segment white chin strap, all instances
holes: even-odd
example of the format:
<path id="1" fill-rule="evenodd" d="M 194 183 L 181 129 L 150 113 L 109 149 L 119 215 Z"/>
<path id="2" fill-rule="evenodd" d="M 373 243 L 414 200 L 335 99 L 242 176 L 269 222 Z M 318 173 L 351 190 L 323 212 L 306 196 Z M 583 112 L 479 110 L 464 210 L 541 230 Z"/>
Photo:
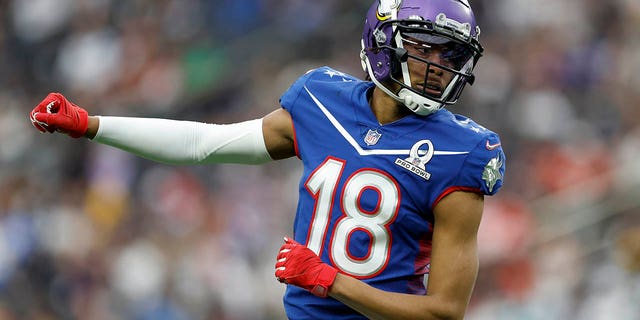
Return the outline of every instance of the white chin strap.
<path id="1" fill-rule="evenodd" d="M 402 103 L 412 111 L 419 115 L 428 115 L 437 111 L 442 108 L 443 104 L 432 100 L 425 97 L 417 94 L 405 88 L 403 88 L 398 92 L 398 96 Z"/>

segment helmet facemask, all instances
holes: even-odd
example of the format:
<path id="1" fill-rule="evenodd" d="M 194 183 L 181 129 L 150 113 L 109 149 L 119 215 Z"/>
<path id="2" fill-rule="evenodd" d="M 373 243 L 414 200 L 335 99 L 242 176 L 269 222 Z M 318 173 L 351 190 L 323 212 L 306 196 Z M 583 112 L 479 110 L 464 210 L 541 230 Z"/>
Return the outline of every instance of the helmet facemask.
<path id="1" fill-rule="evenodd" d="M 472 70 L 484 50 L 477 40 L 480 30 L 477 26 L 472 37 L 471 24 L 458 22 L 447 18 L 444 13 L 438 14 L 434 20 L 425 20 L 418 16 L 411 16 L 405 19 L 394 19 L 397 12 L 388 19 L 381 22 L 370 33 L 371 39 L 369 47 L 365 46 L 366 28 L 362 43 L 363 50 L 361 55 L 364 67 L 372 81 L 387 94 L 405 105 L 414 112 L 421 115 L 427 115 L 436 111 L 446 105 L 456 103 L 466 84 L 472 84 L 474 80 Z M 371 66 L 372 61 L 377 61 L 375 68 Z M 385 61 L 389 68 L 384 70 Z"/>

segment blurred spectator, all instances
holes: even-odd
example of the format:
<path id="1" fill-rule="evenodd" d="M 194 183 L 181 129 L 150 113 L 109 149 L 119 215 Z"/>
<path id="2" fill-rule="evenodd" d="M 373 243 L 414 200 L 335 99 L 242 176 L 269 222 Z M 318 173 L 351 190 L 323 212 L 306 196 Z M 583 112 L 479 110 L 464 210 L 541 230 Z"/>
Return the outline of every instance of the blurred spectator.
<path id="1" fill-rule="evenodd" d="M 62 138 L 36 139 L 25 114 L 49 91 L 62 91 L 100 115 L 134 114 L 219 122 L 262 116 L 277 107 L 279 96 L 302 71 L 329 64 L 362 77 L 357 43 L 362 29 L 360 18 L 371 1 L 280 1 L 264 0 L 216 1 L 12 0 L 0 2 L 0 225 L 0 319 L 282 319 L 282 287 L 273 278 L 274 257 L 282 234 L 289 233 L 295 204 L 291 191 L 298 187 L 296 164 L 286 161 L 259 167 L 173 167 L 155 164 L 101 146 L 71 143 Z M 466 113 L 500 133 L 509 162 L 504 195 L 487 200 L 479 238 L 481 268 L 468 319 L 640 319 L 640 279 L 638 271 L 640 164 L 640 73 L 640 4 L 635 0 L 585 1 L 475 0 L 485 53 L 477 68 L 478 80 L 451 111 Z M 336 43 L 357 44 L 339 48 Z"/>

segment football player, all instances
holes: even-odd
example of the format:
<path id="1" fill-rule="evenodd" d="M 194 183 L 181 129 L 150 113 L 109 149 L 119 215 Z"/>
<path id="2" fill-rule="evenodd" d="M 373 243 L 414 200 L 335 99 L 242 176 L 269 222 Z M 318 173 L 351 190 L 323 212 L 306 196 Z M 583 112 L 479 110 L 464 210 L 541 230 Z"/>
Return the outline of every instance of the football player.
<path id="1" fill-rule="evenodd" d="M 276 259 L 275 278 L 288 285 L 283 302 L 289 319 L 460 319 L 464 316 L 478 272 L 477 233 L 482 214 L 485 195 L 493 195 L 501 188 L 505 167 L 505 158 L 498 135 L 466 117 L 451 112 L 445 107 L 456 103 L 465 86 L 474 82 L 473 69 L 484 51 L 479 42 L 480 30 L 467 0 L 379 0 L 367 12 L 362 39 L 361 59 L 367 78 L 363 80 L 328 67 L 314 69 L 301 76 L 280 98 L 280 108 L 260 119 L 225 125 L 163 119 L 93 116 L 58 93 L 49 94 L 30 114 L 33 125 L 42 132 L 60 132 L 116 147 L 156 161 L 175 164 L 210 163 L 234 163 L 255 164 L 297 156 L 305 169 L 299 185 L 299 198 L 292 239 L 287 237 Z"/>

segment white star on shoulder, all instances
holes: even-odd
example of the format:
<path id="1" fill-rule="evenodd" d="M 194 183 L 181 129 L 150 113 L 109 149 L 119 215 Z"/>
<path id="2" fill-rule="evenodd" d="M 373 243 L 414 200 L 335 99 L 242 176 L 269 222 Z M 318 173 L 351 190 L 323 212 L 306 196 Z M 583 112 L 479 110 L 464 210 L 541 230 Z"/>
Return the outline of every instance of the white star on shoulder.
<path id="1" fill-rule="evenodd" d="M 333 77 L 334 76 L 339 76 L 343 77 L 346 75 L 343 73 L 338 71 L 332 70 L 328 70 L 324 72 L 324 74 L 329 75 L 332 79 Z"/>

